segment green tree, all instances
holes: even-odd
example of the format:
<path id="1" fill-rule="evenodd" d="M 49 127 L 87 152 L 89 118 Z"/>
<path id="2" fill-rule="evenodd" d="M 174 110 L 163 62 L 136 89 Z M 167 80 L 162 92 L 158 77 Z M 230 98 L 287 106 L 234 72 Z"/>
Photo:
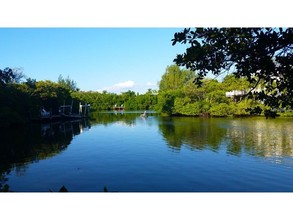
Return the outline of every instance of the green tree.
<path id="1" fill-rule="evenodd" d="M 66 79 L 62 77 L 64 76 L 60 75 L 59 74 L 58 80 L 58 84 L 62 85 L 63 87 L 67 89 L 71 92 L 78 91 L 79 89 L 77 87 L 77 83 L 73 80 L 70 79 L 68 75 Z"/>
<path id="2" fill-rule="evenodd" d="M 120 96 L 121 96 L 121 100 L 123 102 L 119 105 L 123 105 L 128 108 L 126 109 L 132 110 L 137 109 L 136 100 L 136 95 L 134 91 L 128 90 L 127 92 L 123 92 Z"/>
<path id="3" fill-rule="evenodd" d="M 223 117 L 233 114 L 233 109 L 231 109 L 231 105 L 230 107 L 227 103 L 221 103 L 217 105 L 214 105 L 209 109 L 209 113 L 213 116 L 219 117 Z"/>
<path id="4" fill-rule="evenodd" d="M 24 77 L 24 75 L 21 69 L 20 68 L 16 68 L 12 69 L 8 67 L 3 70 L 0 69 L 0 86 L 1 86 L 13 83 L 20 83 L 20 82 Z"/>
<path id="5" fill-rule="evenodd" d="M 173 90 L 180 89 L 191 79 L 195 77 L 195 76 L 194 72 L 184 69 L 180 69 L 179 66 L 175 65 L 170 65 L 172 66 L 167 66 L 166 70 L 161 79 L 159 85 L 159 90 L 162 91 Z"/>
<path id="6" fill-rule="evenodd" d="M 40 105 L 47 109 L 47 110 L 51 110 L 53 114 L 57 114 L 58 112 L 59 106 L 63 104 L 65 102 L 71 101 L 72 99 L 70 95 L 70 91 L 69 90 L 58 83 L 53 82 L 48 80 L 44 81 L 40 81 L 36 83 L 36 88 L 32 94 L 40 100 Z"/>
<path id="7" fill-rule="evenodd" d="M 248 81 L 246 77 L 237 78 L 234 74 L 228 74 L 228 75 L 224 77 L 222 84 L 226 91 L 241 90 L 245 90 L 249 91 L 252 86 Z"/>
<path id="8" fill-rule="evenodd" d="M 15 124 L 22 124 L 28 121 L 30 114 L 30 110 L 32 106 L 33 97 L 31 97 L 31 89 L 26 85 L 20 83 L 24 77 L 21 69 L 15 68 L 14 69 L 8 68 L 3 69 L 5 70 L 0 70 L 0 103 L 1 101 L 0 110 L 0 126 L 5 126 Z"/>
<path id="9" fill-rule="evenodd" d="M 171 90 L 167 91 L 163 91 L 159 93 L 158 98 L 158 102 L 155 108 L 155 110 L 159 112 L 164 115 L 171 115 L 175 113 L 174 110 L 174 106 L 175 98 L 181 96 L 177 93 L 180 91 L 174 91 Z"/>
<path id="10" fill-rule="evenodd" d="M 201 85 L 203 78 L 210 72 L 217 76 L 230 70 L 234 71 L 233 73 L 237 78 L 244 77 L 255 87 L 262 81 L 265 87 L 263 91 L 255 92 L 257 99 L 264 101 L 265 104 L 271 107 L 280 107 L 293 106 L 293 28 L 197 28 L 193 29 L 187 28 L 182 31 L 174 34 L 173 45 L 180 43 L 189 45 L 184 54 L 178 54 L 174 60 L 177 65 L 185 67 L 193 71 L 197 71 L 198 76 L 195 81 L 196 85 Z"/>
<path id="11" fill-rule="evenodd" d="M 185 96 L 186 97 L 181 98 L 177 97 L 174 102 L 174 109 L 173 113 L 182 115 L 191 116 L 199 116 L 201 112 L 200 106 L 200 102 L 194 102 L 192 103 L 190 98 Z"/>

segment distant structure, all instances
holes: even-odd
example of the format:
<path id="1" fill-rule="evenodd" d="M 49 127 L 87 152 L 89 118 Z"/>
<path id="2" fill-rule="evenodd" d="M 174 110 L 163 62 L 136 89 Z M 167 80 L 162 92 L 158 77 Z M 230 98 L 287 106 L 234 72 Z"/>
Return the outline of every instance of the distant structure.
<path id="1" fill-rule="evenodd" d="M 236 96 L 243 96 L 247 94 L 245 90 L 235 90 L 227 92 L 226 93 L 226 97 L 232 98 Z"/>
<path id="2" fill-rule="evenodd" d="M 121 106 L 117 106 L 117 105 L 116 103 L 113 107 L 113 110 L 117 110 L 121 111 L 125 109 L 124 105 L 122 104 Z"/>
<path id="3" fill-rule="evenodd" d="M 234 91 L 230 91 L 225 93 L 226 97 L 230 98 L 236 102 L 241 100 L 242 98 L 243 97 L 249 93 L 245 90 L 232 90 Z M 249 91 L 252 93 L 252 94 L 256 92 L 260 92 L 263 90 L 260 88 L 256 88 L 258 89 L 253 89 Z"/>
<path id="4" fill-rule="evenodd" d="M 231 91 L 225 93 L 226 97 L 230 98 L 235 101 L 236 101 L 236 102 L 241 100 L 243 96 L 244 96 L 248 93 L 244 90 L 235 90 Z"/>

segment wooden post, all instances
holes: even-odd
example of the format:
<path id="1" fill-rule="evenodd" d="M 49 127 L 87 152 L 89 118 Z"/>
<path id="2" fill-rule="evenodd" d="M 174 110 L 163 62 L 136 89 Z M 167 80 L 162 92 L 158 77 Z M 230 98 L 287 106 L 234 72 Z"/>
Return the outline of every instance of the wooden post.
<path id="1" fill-rule="evenodd" d="M 72 114 L 73 103 L 73 99 L 71 105 L 70 110 L 70 114 Z"/>
<path id="2" fill-rule="evenodd" d="M 82 106 L 80 101 L 79 106 L 79 115 L 83 114 L 82 113 Z"/>

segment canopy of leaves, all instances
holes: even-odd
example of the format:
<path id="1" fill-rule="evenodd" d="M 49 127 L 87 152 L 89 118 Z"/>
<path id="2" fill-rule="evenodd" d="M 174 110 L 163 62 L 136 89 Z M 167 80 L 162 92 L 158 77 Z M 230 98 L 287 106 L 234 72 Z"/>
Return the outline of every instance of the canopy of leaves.
<path id="1" fill-rule="evenodd" d="M 159 87 L 160 91 L 163 91 L 180 89 L 191 79 L 195 77 L 195 73 L 191 71 L 184 69 L 180 69 L 179 66 L 175 65 L 170 65 L 172 66 L 167 66 L 166 70 L 162 77 L 161 82 L 160 80 Z"/>
<path id="2" fill-rule="evenodd" d="M 203 78 L 201 87 L 194 86 L 194 77 L 181 86 L 183 87 L 164 90 L 159 90 L 158 98 L 158 102 L 154 109 L 164 115 L 174 115 L 197 116 L 213 116 L 217 117 L 238 116 L 259 115 L 264 112 L 267 112 L 269 108 L 265 107 L 263 103 L 253 97 L 238 95 L 226 97 L 226 93 L 235 90 L 240 90 L 245 92 L 250 90 L 251 85 L 245 77 L 237 78 L 234 74 L 229 74 L 220 82 L 215 79 Z M 163 74 L 161 81 L 165 79 Z"/>
<path id="3" fill-rule="evenodd" d="M 0 69 L 0 85 L 4 85 L 12 83 L 18 83 L 20 82 L 23 77 L 24 79 L 24 74 L 23 74 L 21 69 L 19 68 L 12 69 L 7 67 L 3 70 Z"/>
<path id="4" fill-rule="evenodd" d="M 217 76 L 223 73 L 232 72 L 237 78 L 244 77 L 253 85 L 251 90 L 256 94 L 258 99 L 264 101 L 265 104 L 271 107 L 284 107 L 288 106 L 292 108 L 293 104 L 293 28 L 198 28 L 192 29 L 188 28 L 174 34 L 173 45 L 177 43 L 188 44 L 188 47 L 184 53 L 178 55 L 174 60 L 176 64 L 197 72 L 198 76 L 194 81 L 197 85 L 201 85 L 202 80 L 207 73 L 211 73 Z M 263 90 L 257 92 L 253 90 L 261 81 L 263 85 Z"/>
<path id="5" fill-rule="evenodd" d="M 59 75 L 58 80 L 58 84 L 62 85 L 65 88 L 72 92 L 74 91 L 78 91 L 79 89 L 77 87 L 77 83 L 73 80 L 70 79 L 68 75 L 66 79 L 64 79 L 62 75 Z"/>

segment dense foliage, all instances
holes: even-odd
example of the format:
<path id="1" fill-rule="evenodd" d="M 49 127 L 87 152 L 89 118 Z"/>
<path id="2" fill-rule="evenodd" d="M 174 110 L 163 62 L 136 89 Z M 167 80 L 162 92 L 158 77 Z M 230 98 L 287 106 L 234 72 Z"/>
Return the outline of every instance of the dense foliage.
<path id="1" fill-rule="evenodd" d="M 217 76 L 228 71 L 238 78 L 244 77 L 248 82 L 252 84 L 250 94 L 272 108 L 284 108 L 288 107 L 292 108 L 293 104 L 293 28 L 199 28 L 191 29 L 189 28 L 174 34 L 173 45 L 178 43 L 187 44 L 187 48 L 185 53 L 177 55 L 175 60 L 176 64 L 197 72 L 197 77 L 194 81 L 197 85 L 201 85 L 204 78 L 209 72 Z M 264 87 L 260 90 L 253 90 L 261 84 Z"/>
<path id="2" fill-rule="evenodd" d="M 94 110 L 111 110 L 115 106 L 123 106 L 127 110 L 146 110 L 153 109 L 157 101 L 156 91 L 150 90 L 150 89 L 144 94 L 139 94 L 129 90 L 129 91 L 121 93 L 122 94 L 110 93 L 103 91 L 102 93 L 90 91 L 86 92 L 82 91 L 73 92 L 72 95 L 73 98 L 91 104 L 91 108 Z"/>
<path id="3" fill-rule="evenodd" d="M 21 71 L 8 68 L 0 71 L 0 126 L 4 126 L 14 124 L 23 124 L 28 122 L 32 119 L 40 116 L 40 111 L 42 107 L 53 114 L 58 114 L 59 106 L 65 104 L 73 104 L 73 112 L 78 113 L 79 103 L 86 104 L 90 104 L 92 111 L 112 110 L 114 106 L 118 107 L 122 106 L 127 110 L 148 110 L 152 109 L 164 115 L 207 116 L 215 116 L 219 117 L 235 115 L 260 115 L 258 114 L 272 115 L 270 106 L 265 105 L 268 103 L 259 100 L 258 94 L 246 95 L 252 88 L 256 88 L 254 82 L 250 82 L 248 77 L 238 77 L 233 74 L 228 75 L 220 82 L 215 79 L 203 78 L 200 87 L 194 86 L 194 81 L 200 76 L 193 71 L 182 68 L 176 65 L 168 66 L 159 83 L 159 92 L 150 89 L 144 94 L 139 94 L 132 91 L 124 92 L 120 94 L 110 93 L 106 91 L 101 92 L 87 91 L 80 91 L 77 87 L 76 83 L 68 77 L 65 79 L 60 75 L 58 81 L 54 82 L 47 80 L 43 81 L 39 81 L 29 78 L 25 78 Z M 275 108 L 274 114 L 281 109 L 283 115 L 288 116 L 293 115 L 290 105 L 285 108 Z M 227 97 L 225 93 L 232 91 L 245 91 L 245 95 L 239 96 Z M 262 89 L 266 86 L 266 82 L 262 80 L 258 84 L 258 88 Z"/>
<path id="4" fill-rule="evenodd" d="M 161 79 L 160 84 L 165 86 L 160 86 L 158 97 L 158 103 L 156 106 L 156 110 L 161 113 L 167 115 L 203 116 L 214 116 L 218 117 L 229 116 L 241 116 L 267 114 L 271 107 L 265 105 L 263 102 L 258 100 L 256 95 L 252 96 L 248 96 L 247 94 L 251 89 L 253 85 L 246 77 L 237 78 L 234 74 L 229 74 L 225 76 L 221 83 L 215 79 L 204 78 L 200 87 L 196 87 L 193 82 L 198 76 L 194 73 L 190 73 L 187 78 L 185 74 L 182 74 L 188 70 L 180 69 L 176 65 L 167 67 L 166 71 Z M 226 92 L 243 92 L 242 95 L 226 96 Z M 258 85 L 263 87 L 263 82 Z M 176 83 L 177 87 L 173 87 Z M 287 116 L 289 112 L 287 108 Z"/>
<path id="5" fill-rule="evenodd" d="M 137 94 L 132 91 L 128 91 L 121 94 L 109 93 L 105 91 L 101 93 L 92 91 L 88 92 L 80 91 L 77 87 L 77 83 L 68 77 L 64 79 L 61 75 L 56 83 L 49 80 L 41 81 L 37 81 L 30 78 L 26 78 L 18 69 L 5 68 L 4 70 L 0 70 L 0 126 L 3 126 L 13 124 L 21 124 L 29 122 L 33 118 L 39 117 L 41 108 L 51 112 L 51 114 L 58 114 L 59 106 L 65 104 L 73 104 L 73 111 L 77 114 L 79 103 L 85 104 L 86 103 L 91 105 L 92 110 L 112 110 L 113 106 L 123 106 L 127 110 L 145 110 L 152 109 L 157 102 L 156 91 L 150 90 L 150 89 L 144 94 Z"/>

